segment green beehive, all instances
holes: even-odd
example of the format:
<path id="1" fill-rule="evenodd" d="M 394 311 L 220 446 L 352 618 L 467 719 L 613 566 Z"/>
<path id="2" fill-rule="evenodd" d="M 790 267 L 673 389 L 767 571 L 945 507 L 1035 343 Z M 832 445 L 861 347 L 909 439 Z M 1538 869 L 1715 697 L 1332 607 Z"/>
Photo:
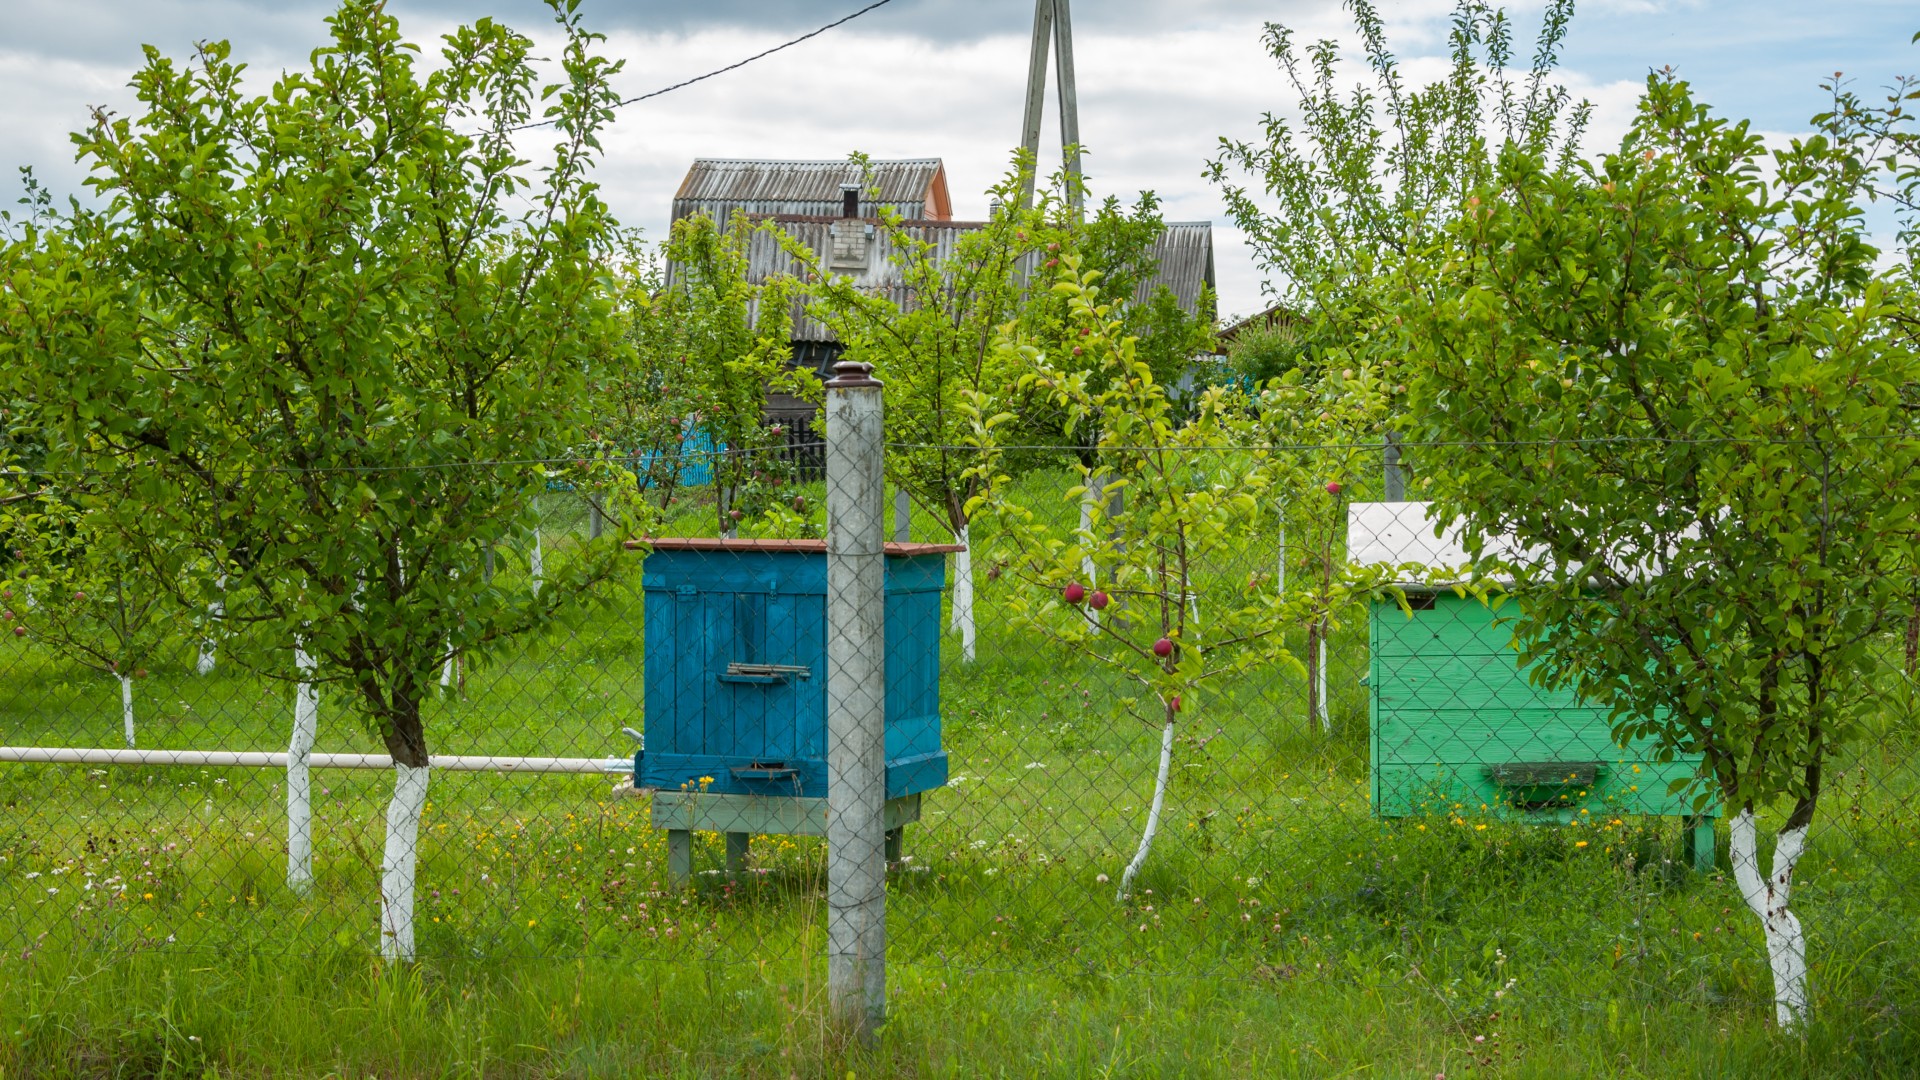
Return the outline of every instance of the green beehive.
<path id="1" fill-rule="evenodd" d="M 1370 613 L 1371 796 L 1374 812 L 1381 817 L 1438 816 L 1491 817 L 1548 823 L 1603 820 L 1625 815 L 1687 818 L 1687 855 L 1699 869 L 1712 867 L 1713 821 L 1692 808 L 1693 789 L 1674 792 L 1674 780 L 1692 781 L 1698 770 L 1697 755 L 1660 763 L 1649 740 L 1616 743 L 1609 710 L 1584 701 L 1569 690 L 1547 690 L 1531 682 L 1506 619 L 1481 600 L 1429 582 L 1404 586 L 1410 613 L 1391 597 L 1376 601 Z M 1349 557 L 1360 563 L 1417 564 L 1450 571 L 1466 565 L 1466 553 L 1451 536 L 1436 537 L 1423 503 L 1353 504 L 1349 514 Z"/>

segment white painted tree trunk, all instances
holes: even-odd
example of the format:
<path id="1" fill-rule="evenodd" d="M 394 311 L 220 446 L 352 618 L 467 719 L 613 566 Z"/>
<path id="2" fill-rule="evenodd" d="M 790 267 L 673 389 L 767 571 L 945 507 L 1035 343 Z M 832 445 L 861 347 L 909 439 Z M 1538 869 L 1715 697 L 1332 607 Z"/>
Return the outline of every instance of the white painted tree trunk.
<path id="1" fill-rule="evenodd" d="M 1759 872 L 1757 828 L 1752 809 L 1743 809 L 1730 821 L 1730 859 L 1736 882 L 1749 909 L 1761 920 L 1775 986 L 1776 1022 L 1783 1029 L 1794 1028 L 1806 1019 L 1809 1004 L 1804 936 L 1798 919 L 1788 908 L 1793 871 L 1805 847 L 1806 826 L 1783 829 L 1777 836 L 1772 873 L 1763 879 Z"/>
<path id="2" fill-rule="evenodd" d="M 208 631 L 201 643 L 199 655 L 196 664 L 196 672 L 202 676 L 210 674 L 216 666 L 216 641 L 214 636 L 220 619 L 224 616 L 224 600 L 216 599 L 208 604 Z M 218 587 L 224 591 L 226 580 L 225 574 L 218 577 Z"/>
<path id="3" fill-rule="evenodd" d="M 1082 494 L 1080 506 L 1080 532 L 1085 538 L 1089 553 L 1083 556 L 1081 569 L 1085 579 L 1085 587 L 1090 594 L 1096 587 L 1096 564 L 1090 553 L 1094 540 L 1092 535 L 1093 521 L 1093 511 L 1098 497 L 1097 488 L 1101 486 L 1095 479 L 1089 478 L 1089 484 Z M 1087 606 L 1085 613 L 1092 624 L 1097 627 L 1100 620 L 1100 610 Z"/>
<path id="4" fill-rule="evenodd" d="M 1284 599 L 1286 588 L 1286 535 L 1284 525 L 1279 529 L 1279 540 L 1277 560 L 1277 574 L 1276 595 Z"/>
<path id="5" fill-rule="evenodd" d="M 288 824 L 288 886 L 297 893 L 305 894 L 313 883 L 311 788 L 309 760 L 317 735 L 317 692 L 311 683 L 304 680 L 296 685 L 294 719 L 286 768 L 286 789 Z M 295 651 L 296 667 L 303 677 L 310 676 L 315 669 L 315 663 L 296 640 Z"/>
<path id="6" fill-rule="evenodd" d="M 1319 631 L 1318 642 L 1318 662 L 1316 666 L 1316 700 L 1319 704 L 1319 714 L 1323 731 L 1330 733 L 1332 729 L 1327 690 L 1328 686 L 1327 667 L 1327 628 L 1323 625 Z"/>
<path id="7" fill-rule="evenodd" d="M 976 630 L 974 608 L 974 585 L 971 561 L 970 538 L 970 525 L 963 524 L 959 529 L 957 538 L 963 549 L 956 554 L 954 587 L 951 624 L 961 635 L 963 660 L 971 664 L 976 658 Z"/>
<path id="8" fill-rule="evenodd" d="M 136 744 L 136 732 L 133 702 L 133 681 L 127 674 L 119 674 L 118 679 L 120 684 L 123 716 L 124 742 L 128 748 L 134 748 Z"/>
<path id="9" fill-rule="evenodd" d="M 428 790 L 430 767 L 409 767 L 396 762 L 394 792 L 388 808 L 381 885 L 381 954 L 385 959 L 411 962 L 415 956 L 413 915 L 418 853 L 419 826 Z"/>
<path id="10" fill-rule="evenodd" d="M 447 652 L 447 657 L 443 663 L 439 684 L 442 690 L 453 687 L 457 664 L 456 657 L 451 647 L 450 635 L 445 641 L 445 648 Z M 457 581 L 460 575 L 458 569 L 449 571 L 449 578 Z"/>
<path id="11" fill-rule="evenodd" d="M 535 529 L 529 565 L 532 593 L 537 599 L 543 586 L 544 572 L 544 565 L 540 529 Z"/>
<path id="12" fill-rule="evenodd" d="M 1169 779 L 1175 726 L 1170 715 L 1163 729 L 1155 788 L 1148 816 L 1139 847 L 1124 872 L 1116 896 L 1116 902 L 1124 902 L 1130 894 L 1133 881 L 1147 859 L 1158 829 Z"/>

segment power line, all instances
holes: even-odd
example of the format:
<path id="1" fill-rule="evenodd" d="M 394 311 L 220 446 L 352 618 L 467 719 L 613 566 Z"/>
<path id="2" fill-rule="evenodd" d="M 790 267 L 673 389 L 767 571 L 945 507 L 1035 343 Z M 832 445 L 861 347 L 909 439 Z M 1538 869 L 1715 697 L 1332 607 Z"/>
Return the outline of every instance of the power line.
<path id="1" fill-rule="evenodd" d="M 659 96 L 737 69 L 815 37 L 892 2 L 892 0 L 876 0 L 867 6 L 805 34 L 729 65 L 656 90 L 619 101 L 615 107 L 622 107 Z M 557 123 L 554 118 L 520 125 L 512 130 L 525 130 Z"/>

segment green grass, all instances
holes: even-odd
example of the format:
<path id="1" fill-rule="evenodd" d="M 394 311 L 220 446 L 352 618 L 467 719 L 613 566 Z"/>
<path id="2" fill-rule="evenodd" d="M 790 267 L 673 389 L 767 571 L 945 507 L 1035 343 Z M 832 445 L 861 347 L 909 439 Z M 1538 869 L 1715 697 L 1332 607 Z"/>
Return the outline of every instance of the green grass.
<path id="1" fill-rule="evenodd" d="M 1209 695 L 1182 734 L 1164 829 L 1132 903 L 1115 903 L 1112 882 L 1132 852 L 1150 795 L 1157 730 L 1113 710 L 1113 678 L 995 619 L 996 584 L 984 587 L 979 662 L 947 657 L 943 712 L 955 783 L 929 797 L 889 900 L 891 1019 L 873 1048 L 851 1047 L 825 1018 L 822 847 L 812 839 L 762 838 L 752 874 L 721 876 L 717 837 L 702 837 L 693 889 L 666 888 L 664 838 L 648 826 L 645 801 L 613 797 L 610 779 L 436 774 L 423 833 L 418 965 L 385 970 L 373 959 L 384 774 L 316 772 L 316 889 L 302 898 L 285 889 L 283 793 L 273 770 L 0 766 L 0 1077 L 57 1075 L 622 1076 L 1174 1076 L 1898 1076 L 1920 1071 L 1920 957 L 1910 712 L 1893 711 L 1836 773 L 1795 896 L 1810 938 L 1816 1022 L 1799 1038 L 1774 1032 L 1762 939 L 1723 874 L 1693 875 L 1676 866 L 1677 822 L 1629 818 L 1547 829 L 1470 818 L 1375 821 L 1367 805 L 1365 625 L 1352 619 L 1333 640 L 1333 732 L 1306 729 L 1298 672 L 1263 672 Z M 436 753 L 625 754 L 621 725 L 641 726 L 640 597 L 630 579 L 435 704 L 427 722 Z M 186 639 L 139 687 L 142 746 L 284 749 L 289 690 L 226 666 L 199 678 Z M 120 725 L 115 684 L 10 642 L 0 646 L 0 738 L 10 744 L 114 745 Z M 377 751 L 378 743 L 324 698 L 319 749 Z"/>

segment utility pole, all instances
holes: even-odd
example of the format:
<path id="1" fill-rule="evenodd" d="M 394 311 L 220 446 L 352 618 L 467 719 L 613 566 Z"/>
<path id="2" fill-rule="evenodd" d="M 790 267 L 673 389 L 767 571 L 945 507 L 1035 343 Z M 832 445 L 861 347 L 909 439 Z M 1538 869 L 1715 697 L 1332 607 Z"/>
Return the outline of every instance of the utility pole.
<path id="1" fill-rule="evenodd" d="M 1079 133 L 1069 0 L 1036 0 L 1023 128 L 1022 145 L 1038 173 L 1038 152 L 1049 47 L 1057 54 L 1056 83 L 1065 169 L 1069 175 L 1069 206 L 1077 219 L 1081 209 L 1081 198 L 1077 182 L 1080 175 Z M 1034 177 L 1029 176 L 1023 184 L 1021 208 L 1032 206 Z"/>

